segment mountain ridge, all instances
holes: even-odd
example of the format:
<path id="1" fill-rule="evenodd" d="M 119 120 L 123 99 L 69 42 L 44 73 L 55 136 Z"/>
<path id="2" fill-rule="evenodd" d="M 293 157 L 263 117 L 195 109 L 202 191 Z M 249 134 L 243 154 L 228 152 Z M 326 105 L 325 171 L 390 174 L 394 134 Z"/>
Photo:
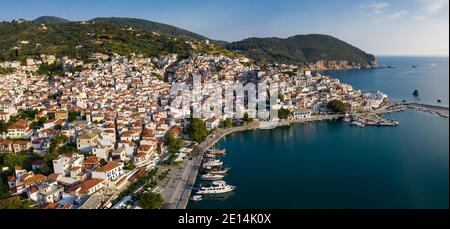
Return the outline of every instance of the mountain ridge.
<path id="1" fill-rule="evenodd" d="M 313 69 L 340 69 L 370 67 L 375 65 L 376 61 L 375 57 L 350 44 L 329 35 L 319 34 L 296 35 L 287 38 L 271 37 L 262 38 L 252 37 L 238 41 L 231 42 L 211 40 L 204 36 L 175 26 L 143 19 L 118 17 L 98 17 L 85 21 L 90 27 L 99 29 L 99 25 L 109 29 L 116 30 L 120 27 L 123 28 L 129 27 L 155 34 L 161 34 L 168 37 L 174 37 L 183 40 L 200 41 L 209 40 L 213 43 L 236 53 L 240 53 L 254 60 L 258 63 L 269 64 L 277 63 L 284 64 L 292 64 L 309 67 Z M 46 24 L 57 29 L 49 31 L 62 33 L 66 32 L 70 34 L 72 29 L 76 29 L 87 33 L 86 29 L 80 28 L 81 21 L 70 21 L 66 19 L 52 16 L 42 16 L 30 22 L 37 24 Z M 3 24 L 6 29 L 0 30 L 0 37 L 9 42 L 3 42 L 3 51 L 7 51 L 16 45 L 12 39 L 16 36 L 18 32 L 23 32 L 23 36 L 18 36 L 24 39 L 33 40 L 40 40 L 36 36 L 17 29 L 14 29 Z M 56 39 L 63 39 L 59 41 L 63 45 L 74 42 L 73 38 L 49 34 Z M 133 43 L 133 47 L 138 51 L 140 45 L 133 40 L 139 41 L 139 39 L 132 38 L 129 42 Z M 91 46 L 96 46 L 95 42 L 100 43 L 108 44 L 108 42 L 100 41 L 104 38 L 98 38 Z M 118 47 L 125 46 L 126 40 L 123 40 L 121 45 L 112 47 L 116 52 Z M 158 41 L 158 50 L 166 46 Z M 114 31 L 115 35 L 121 34 L 124 32 Z M 85 37 L 78 42 L 86 40 Z M 22 26 L 16 25 L 19 29 Z M 154 41 L 157 38 L 150 38 Z M 145 50 L 152 47 L 146 47 Z"/>
<path id="2" fill-rule="evenodd" d="M 271 37 L 265 38 L 258 38 L 254 37 L 245 39 L 241 41 L 233 42 L 226 44 L 227 48 L 244 54 L 258 62 L 263 63 L 274 63 L 297 64 L 303 65 L 320 64 L 321 61 L 329 63 L 338 62 L 348 62 L 341 68 L 349 68 L 368 67 L 376 64 L 376 60 L 374 55 L 366 53 L 360 49 L 345 42 L 329 35 L 317 34 L 309 34 L 305 35 L 297 35 L 286 38 Z"/>

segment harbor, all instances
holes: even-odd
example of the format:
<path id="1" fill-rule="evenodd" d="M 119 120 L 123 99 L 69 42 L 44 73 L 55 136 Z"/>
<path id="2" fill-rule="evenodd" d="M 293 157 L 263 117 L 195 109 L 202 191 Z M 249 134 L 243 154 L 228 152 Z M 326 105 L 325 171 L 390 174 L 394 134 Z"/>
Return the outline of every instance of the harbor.
<path id="1" fill-rule="evenodd" d="M 187 209 L 201 209 L 278 208 L 424 208 L 428 207 L 441 208 L 448 208 L 448 186 L 443 185 L 448 176 L 435 176 L 448 173 L 448 144 L 446 144 L 448 136 L 448 120 L 429 113 L 408 109 L 403 112 L 396 112 L 383 115 L 383 117 L 399 121 L 400 125 L 393 127 L 370 127 L 360 128 L 344 123 L 340 120 L 297 124 L 284 128 L 249 131 L 234 134 L 220 140 L 214 147 L 227 150 L 227 155 L 221 158 L 224 164 L 232 168 L 224 179 L 228 183 L 236 187 L 233 193 L 220 198 L 203 197 L 201 201 L 189 201 Z M 203 182 L 199 176 L 195 187 Z M 411 176 L 416 179 L 404 179 Z"/>
<path id="2" fill-rule="evenodd" d="M 162 208 L 179 209 L 185 209 L 194 194 L 195 184 L 197 179 L 206 178 L 205 174 L 200 175 L 198 174 L 205 170 L 204 163 L 205 159 L 212 159 L 208 153 L 209 149 L 218 143 L 224 137 L 233 133 L 248 131 L 261 128 L 261 123 L 257 121 L 241 126 L 224 129 L 218 129 L 205 140 L 194 147 L 190 159 L 186 159 L 181 167 L 174 169 L 166 191 L 163 194 L 165 201 Z M 362 114 L 347 115 L 341 114 L 317 115 L 301 119 L 295 119 L 281 120 L 273 127 L 288 126 L 294 124 L 311 123 L 319 121 L 335 120 L 342 118 L 346 121 L 350 121 L 351 124 L 359 127 L 370 126 L 380 126 L 393 127 L 398 126 L 400 122 L 392 119 L 386 118 L 380 115 L 397 112 L 401 112 L 410 109 L 437 114 L 443 117 L 448 117 L 448 108 L 444 107 L 426 105 L 414 103 L 394 103 L 376 110 Z M 206 164 L 206 167 L 216 166 L 211 161 Z M 212 171 L 213 172 L 210 176 L 216 172 Z M 222 174 L 214 174 L 217 175 L 224 175 Z"/>

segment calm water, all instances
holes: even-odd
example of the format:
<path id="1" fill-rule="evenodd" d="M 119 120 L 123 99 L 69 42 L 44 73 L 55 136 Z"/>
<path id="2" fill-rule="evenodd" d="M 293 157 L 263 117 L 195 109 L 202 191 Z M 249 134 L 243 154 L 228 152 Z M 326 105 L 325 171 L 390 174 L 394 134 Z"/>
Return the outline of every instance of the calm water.
<path id="1" fill-rule="evenodd" d="M 449 105 L 449 57 L 378 57 L 377 59 L 380 64 L 391 65 L 395 66 L 396 68 L 387 69 L 358 70 L 331 72 L 326 72 L 325 75 L 329 75 L 338 78 L 342 82 L 350 84 L 355 88 L 370 92 L 371 91 L 381 90 L 389 95 L 391 99 L 400 101 L 404 100 L 445 106 Z M 412 94 L 415 89 L 419 90 L 420 100 L 416 99 Z M 437 99 L 442 99 L 441 103 L 437 103 Z M 412 64 L 418 67 L 412 69 Z"/>
<path id="2" fill-rule="evenodd" d="M 188 208 L 448 208 L 449 150 L 449 120 L 432 114 L 409 110 L 401 113 L 388 114 L 388 117 L 400 121 L 400 126 L 392 128 L 374 127 L 357 128 L 340 121 L 319 122 L 311 124 L 302 124 L 270 130 L 258 130 L 234 134 L 225 138 L 218 143 L 218 147 L 227 149 L 228 153 L 223 159 L 226 164 L 232 167 L 231 172 L 224 180 L 238 188 L 230 195 L 217 199 L 190 203 Z M 393 58 L 389 64 L 406 66 L 402 71 L 400 67 L 395 69 L 337 72 L 335 76 L 346 82 L 364 90 L 373 90 L 379 88 L 395 98 L 401 98 L 412 93 L 411 88 L 418 88 L 424 96 L 422 102 L 428 97 L 431 104 L 436 96 L 448 102 L 448 59 L 441 62 L 432 58 L 425 63 L 437 64 L 430 67 L 420 65 L 417 69 L 407 69 L 417 58 Z M 426 68 L 433 69 L 438 65 L 447 69 L 434 69 L 430 76 L 419 74 L 406 74 L 404 71 L 421 71 Z M 391 78 L 377 72 L 390 73 Z M 438 83 L 421 78 L 432 79 Z M 371 83 L 378 87 L 369 87 Z"/>

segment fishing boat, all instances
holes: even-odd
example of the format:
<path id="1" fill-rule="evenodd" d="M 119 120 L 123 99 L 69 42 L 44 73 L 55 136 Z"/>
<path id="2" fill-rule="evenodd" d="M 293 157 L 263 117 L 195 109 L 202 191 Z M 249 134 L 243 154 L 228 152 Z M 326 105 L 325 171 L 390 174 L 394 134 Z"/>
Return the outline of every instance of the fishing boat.
<path id="1" fill-rule="evenodd" d="M 201 186 L 197 192 L 196 193 L 197 195 L 201 195 L 220 194 L 227 193 L 232 191 L 237 187 L 230 185 L 226 184 L 226 182 L 224 181 L 214 181 L 211 186 Z"/>
<path id="2" fill-rule="evenodd" d="M 201 180 L 208 181 L 213 181 L 220 180 L 224 178 L 224 175 L 214 174 L 210 173 L 206 173 L 208 174 L 205 174 L 201 176 Z"/>

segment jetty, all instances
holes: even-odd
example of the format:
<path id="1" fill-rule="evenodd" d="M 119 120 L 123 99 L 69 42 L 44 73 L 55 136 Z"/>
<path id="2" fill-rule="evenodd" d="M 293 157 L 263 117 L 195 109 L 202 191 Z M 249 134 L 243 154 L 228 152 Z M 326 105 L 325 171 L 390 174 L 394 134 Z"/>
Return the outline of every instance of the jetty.
<path id="1" fill-rule="evenodd" d="M 440 106 L 423 104 L 417 103 L 404 103 L 404 106 L 408 107 L 408 108 L 417 110 L 431 113 L 436 114 L 442 117 L 447 118 L 449 117 L 449 108 Z"/>

